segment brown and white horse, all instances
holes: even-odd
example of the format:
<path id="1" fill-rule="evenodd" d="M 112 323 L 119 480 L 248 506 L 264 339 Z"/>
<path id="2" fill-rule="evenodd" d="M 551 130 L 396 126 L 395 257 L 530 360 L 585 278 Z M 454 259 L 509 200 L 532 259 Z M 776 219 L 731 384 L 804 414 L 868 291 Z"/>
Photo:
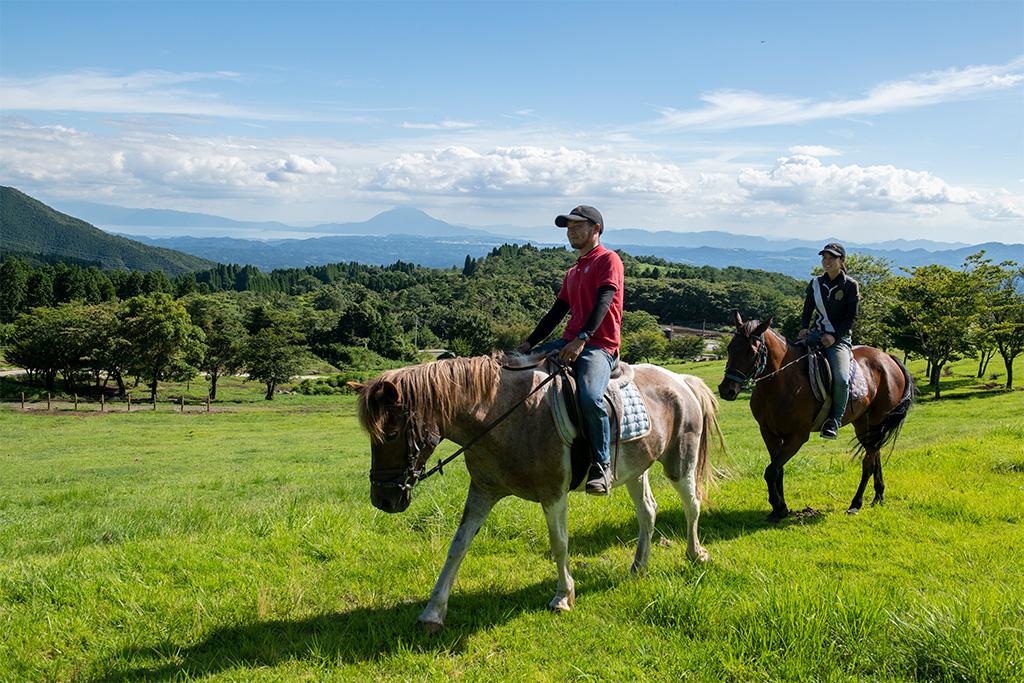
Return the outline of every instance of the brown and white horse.
<path id="1" fill-rule="evenodd" d="M 358 407 L 360 422 L 371 438 L 371 503 L 385 512 L 401 512 L 409 506 L 412 488 L 441 438 L 463 445 L 479 437 L 464 454 L 471 481 L 462 517 L 440 576 L 418 621 L 432 631 L 442 627 L 447 611 L 449 597 L 460 563 L 495 503 L 509 495 L 540 503 L 546 519 L 551 550 L 558 571 L 557 592 L 547 607 L 557 612 L 572 609 L 576 591 L 568 562 L 568 491 L 571 473 L 570 452 L 558 435 L 544 391 L 530 392 L 549 376 L 541 370 L 508 370 L 492 356 L 445 360 L 389 371 L 365 385 L 352 385 L 359 390 Z M 633 500 L 639 525 L 639 538 L 631 571 L 640 573 L 648 563 L 657 507 L 648 482 L 647 470 L 658 461 L 682 499 L 687 525 L 687 556 L 694 561 L 707 561 L 708 554 L 698 541 L 698 521 L 705 485 L 713 473 L 708 458 L 709 442 L 716 436 L 721 444 L 716 398 L 702 380 L 651 365 L 636 365 L 635 382 L 645 401 L 653 427 L 646 437 L 620 445 L 613 485 L 624 483 Z M 508 418 L 486 432 L 488 426 L 519 402 Z"/>
<path id="2" fill-rule="evenodd" d="M 821 405 L 812 393 L 807 367 L 806 348 L 789 344 L 785 338 L 770 329 L 772 319 L 744 321 L 737 311 L 735 318 L 736 330 L 729 344 L 726 376 L 719 386 L 719 395 L 726 400 L 735 400 L 744 383 L 754 383 L 749 405 L 771 458 L 764 475 L 772 508 L 769 519 L 776 522 L 789 514 L 783 491 L 784 466 L 809 438 L 815 417 Z M 894 442 L 913 401 L 915 389 L 912 377 L 899 361 L 879 349 L 865 346 L 853 346 L 853 361 L 859 364 L 867 385 L 866 396 L 848 402 L 842 424 L 853 423 L 860 449 L 864 451 L 861 481 L 847 512 L 856 513 L 861 507 L 867 480 L 874 478 L 875 497 L 872 504 L 883 503 L 884 489 L 880 451 L 886 443 Z"/>

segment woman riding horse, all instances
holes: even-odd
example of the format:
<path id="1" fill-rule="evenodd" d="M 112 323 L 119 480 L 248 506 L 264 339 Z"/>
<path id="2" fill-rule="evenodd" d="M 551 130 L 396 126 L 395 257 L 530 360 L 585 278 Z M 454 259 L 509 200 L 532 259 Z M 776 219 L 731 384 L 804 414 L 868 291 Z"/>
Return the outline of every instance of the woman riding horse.
<path id="1" fill-rule="evenodd" d="M 820 252 L 823 275 L 812 278 L 806 289 L 799 339 L 806 340 L 810 348 L 823 347 L 832 374 L 832 405 L 829 417 L 823 424 L 820 434 L 824 439 L 836 439 L 847 404 L 849 393 L 849 378 L 852 356 L 852 330 L 858 312 L 859 296 L 858 282 L 846 274 L 845 249 L 840 243 L 829 243 Z"/>

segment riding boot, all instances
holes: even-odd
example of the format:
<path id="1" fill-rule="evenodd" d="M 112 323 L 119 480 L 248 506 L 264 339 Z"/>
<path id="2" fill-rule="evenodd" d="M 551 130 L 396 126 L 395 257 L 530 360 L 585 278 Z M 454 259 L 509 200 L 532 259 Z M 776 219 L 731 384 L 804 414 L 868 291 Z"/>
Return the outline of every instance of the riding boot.
<path id="1" fill-rule="evenodd" d="M 610 472 L 610 466 L 599 462 L 593 462 L 589 470 L 585 489 L 587 494 L 601 496 L 608 495 L 611 489 Z"/>

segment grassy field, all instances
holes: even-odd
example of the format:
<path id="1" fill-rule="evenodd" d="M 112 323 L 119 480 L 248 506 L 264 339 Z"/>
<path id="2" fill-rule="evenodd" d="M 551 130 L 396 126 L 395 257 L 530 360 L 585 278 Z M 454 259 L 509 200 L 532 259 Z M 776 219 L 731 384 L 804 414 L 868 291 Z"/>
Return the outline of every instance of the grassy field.
<path id="1" fill-rule="evenodd" d="M 702 539 L 713 560 L 703 567 L 685 561 L 682 505 L 658 470 L 651 479 L 660 510 L 650 572 L 637 580 L 628 576 L 637 531 L 629 495 L 621 488 L 606 500 L 574 495 L 570 503 L 570 549 L 578 596 L 575 611 L 557 617 L 544 609 L 556 586 L 540 507 L 510 498 L 497 507 L 470 550 L 453 593 L 445 631 L 431 637 L 414 624 L 440 569 L 459 518 L 469 477 L 458 464 L 415 489 L 412 507 L 400 516 L 380 513 L 368 504 L 368 441 L 355 425 L 353 397 L 282 396 L 263 402 L 259 387 L 226 380 L 216 412 L 176 412 L 170 404 L 128 413 L 66 410 L 21 412 L 17 403 L 0 405 L 0 680 L 368 680 L 391 679 L 811 681 L 909 680 L 1022 681 L 1024 671 L 1024 392 L 986 389 L 965 360 L 944 381 L 944 399 L 921 398 L 886 466 L 887 504 L 850 517 L 844 513 L 860 475 L 843 442 L 810 441 L 786 469 L 789 506 L 821 512 L 770 526 L 762 472 L 767 458 L 745 400 L 724 404 L 722 422 L 731 453 L 718 461 L 729 469 L 702 514 Z M 674 367 L 718 384 L 721 362 Z M 195 384 L 186 393 L 205 395 Z"/>

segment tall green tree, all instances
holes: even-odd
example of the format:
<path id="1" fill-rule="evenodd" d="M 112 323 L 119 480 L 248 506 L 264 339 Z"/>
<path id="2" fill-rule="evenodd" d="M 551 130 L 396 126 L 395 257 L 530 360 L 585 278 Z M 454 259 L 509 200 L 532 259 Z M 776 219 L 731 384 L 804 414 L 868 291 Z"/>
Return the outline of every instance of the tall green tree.
<path id="1" fill-rule="evenodd" d="M 181 303 L 172 299 L 168 294 L 162 292 L 132 298 L 125 303 L 124 333 L 131 346 L 133 372 L 146 380 L 150 389 L 151 399 L 155 402 L 159 382 L 166 379 L 184 381 L 194 376 L 202 356 L 204 335 L 201 329 L 193 325 L 187 311 Z"/>
<path id="2" fill-rule="evenodd" d="M 234 303 L 220 298 L 194 295 L 185 300 L 185 304 L 193 323 L 204 332 L 204 346 L 202 358 L 198 366 L 200 370 L 206 373 L 209 383 L 211 400 L 216 400 L 218 379 L 224 375 L 233 373 L 240 369 L 243 363 L 242 354 L 248 335 L 242 321 L 242 314 Z"/>
<path id="3" fill-rule="evenodd" d="M 1013 385 L 1013 360 L 1024 351 L 1024 269 L 1017 264 L 1009 262 L 1001 265 L 1001 274 L 994 294 L 990 302 L 992 317 L 991 336 L 1004 363 L 1006 371 L 1006 388 L 1011 389 Z"/>
<path id="4" fill-rule="evenodd" d="M 0 266 L 0 323 L 8 323 L 13 321 L 22 310 L 22 305 L 27 296 L 27 287 L 31 273 L 31 267 L 23 260 L 12 257 L 7 257 Z"/>
<path id="5" fill-rule="evenodd" d="M 242 356 L 250 378 L 264 383 L 266 387 L 265 400 L 273 400 L 276 387 L 282 383 L 286 382 L 299 373 L 303 365 L 307 360 L 307 352 L 301 336 L 298 331 L 284 327 L 267 327 L 248 337 Z"/>
<path id="6" fill-rule="evenodd" d="M 971 275 L 965 271 L 955 271 L 944 266 L 932 264 L 911 269 L 910 277 L 894 279 L 895 304 L 889 315 L 889 326 L 895 330 L 895 343 L 900 349 L 920 355 L 929 360 L 930 384 L 936 398 L 940 397 L 940 379 L 942 369 L 947 362 L 960 358 L 972 350 L 971 333 L 977 323 L 980 309 L 979 294 Z"/>

